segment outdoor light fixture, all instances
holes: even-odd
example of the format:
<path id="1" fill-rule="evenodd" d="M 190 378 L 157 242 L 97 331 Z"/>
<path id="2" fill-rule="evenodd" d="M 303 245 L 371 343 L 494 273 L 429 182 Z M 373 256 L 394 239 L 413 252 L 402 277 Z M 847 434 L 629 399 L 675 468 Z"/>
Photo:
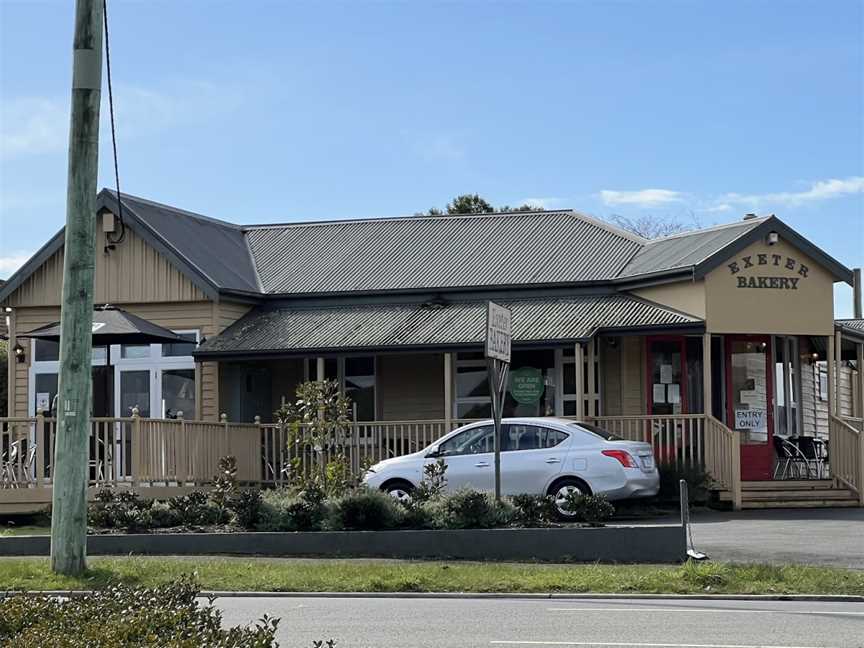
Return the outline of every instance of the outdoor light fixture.
<path id="1" fill-rule="evenodd" d="M 779 241 L 779 234 L 774 231 L 770 231 L 767 236 L 767 245 L 776 245 Z"/>
<path id="2" fill-rule="evenodd" d="M 25 356 L 25 352 L 24 348 L 20 344 L 16 344 L 13 348 L 13 351 L 15 355 L 17 363 L 22 363 L 26 360 Z"/>

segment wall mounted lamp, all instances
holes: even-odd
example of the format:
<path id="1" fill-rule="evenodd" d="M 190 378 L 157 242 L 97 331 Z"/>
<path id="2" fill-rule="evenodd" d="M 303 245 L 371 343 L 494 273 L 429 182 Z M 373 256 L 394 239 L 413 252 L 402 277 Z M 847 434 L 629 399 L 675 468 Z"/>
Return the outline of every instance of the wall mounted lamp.
<path id="1" fill-rule="evenodd" d="M 13 351 L 17 362 L 22 363 L 26 361 L 25 352 L 23 345 L 17 344 L 13 347 Z"/>

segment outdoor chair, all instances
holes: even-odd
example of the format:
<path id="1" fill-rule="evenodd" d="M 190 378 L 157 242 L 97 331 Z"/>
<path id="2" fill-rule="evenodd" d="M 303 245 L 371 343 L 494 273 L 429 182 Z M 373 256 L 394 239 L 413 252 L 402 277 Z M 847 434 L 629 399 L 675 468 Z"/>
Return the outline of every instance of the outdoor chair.
<path id="1" fill-rule="evenodd" d="M 818 438 L 809 436 L 800 436 L 795 439 L 795 444 L 808 463 L 808 468 L 812 467 L 812 470 L 816 478 L 821 479 L 825 477 L 827 473 L 826 467 L 827 451 L 825 447 L 824 441 Z"/>
<path id="2" fill-rule="evenodd" d="M 775 450 L 777 456 L 774 470 L 773 479 L 811 479 L 811 465 L 807 458 L 801 451 L 799 447 L 785 438 L 775 435 L 772 437 Z"/>
<path id="3" fill-rule="evenodd" d="M 23 484 L 26 485 L 33 481 L 33 470 L 36 454 L 36 444 L 30 444 L 24 456 L 23 446 L 27 443 L 25 439 L 20 439 L 9 444 L 8 452 L 2 454 L 2 466 L 0 466 L 0 480 L 3 488 L 17 488 Z"/>

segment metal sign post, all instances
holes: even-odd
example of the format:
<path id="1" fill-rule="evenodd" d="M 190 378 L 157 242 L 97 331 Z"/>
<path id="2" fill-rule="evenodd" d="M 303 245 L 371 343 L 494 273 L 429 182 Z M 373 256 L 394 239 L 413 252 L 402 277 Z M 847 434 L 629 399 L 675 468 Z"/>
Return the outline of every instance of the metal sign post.
<path id="1" fill-rule="evenodd" d="M 501 424 L 511 353 L 512 329 L 512 315 L 510 310 L 490 301 L 487 308 L 485 354 L 487 362 L 494 428 L 493 446 L 494 450 L 494 491 L 496 500 L 500 500 L 501 494 L 500 466 Z"/>

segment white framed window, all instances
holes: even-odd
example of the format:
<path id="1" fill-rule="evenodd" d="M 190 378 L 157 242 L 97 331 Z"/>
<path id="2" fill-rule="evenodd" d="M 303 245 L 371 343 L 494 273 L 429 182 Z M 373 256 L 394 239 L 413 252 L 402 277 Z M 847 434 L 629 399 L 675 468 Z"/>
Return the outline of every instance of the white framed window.
<path id="1" fill-rule="evenodd" d="M 197 418 L 195 363 L 191 354 L 200 339 L 200 330 L 175 330 L 174 332 L 189 341 L 184 343 L 136 345 L 111 345 L 110 354 L 113 371 L 113 411 L 115 416 L 125 417 L 131 415 L 132 408 L 137 407 L 142 417 L 176 418 L 180 411 L 187 420 Z M 29 369 L 29 412 L 32 417 L 38 407 L 54 416 L 56 412 L 57 377 L 59 370 L 59 344 L 40 340 L 31 340 L 31 365 Z M 107 366 L 108 347 L 94 347 L 92 367 Z"/>

